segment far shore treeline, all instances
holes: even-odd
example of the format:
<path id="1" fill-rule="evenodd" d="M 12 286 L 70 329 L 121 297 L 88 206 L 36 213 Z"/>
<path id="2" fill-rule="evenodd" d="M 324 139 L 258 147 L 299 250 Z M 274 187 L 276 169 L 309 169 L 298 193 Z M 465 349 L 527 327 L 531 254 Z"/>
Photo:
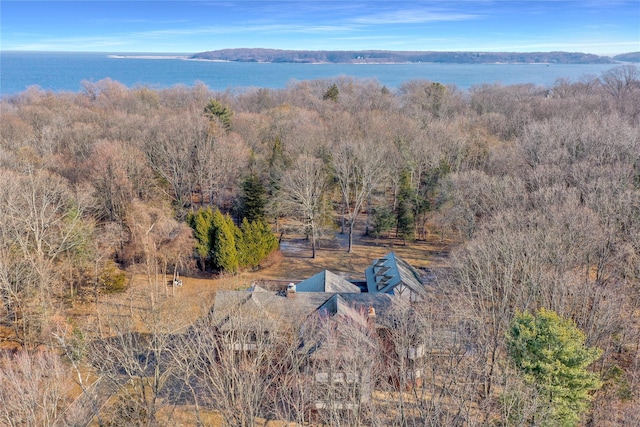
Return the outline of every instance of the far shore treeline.
<path id="1" fill-rule="evenodd" d="M 442 51 L 397 51 L 375 50 L 351 51 L 326 51 L 290 50 L 255 48 L 239 48 L 237 49 L 223 49 L 192 54 L 189 58 L 196 59 L 247 62 L 299 63 L 416 63 L 420 62 L 432 63 L 471 64 L 506 63 L 534 64 L 538 63 L 561 64 L 604 64 L 620 62 L 640 62 L 640 52 L 623 54 L 612 57 L 575 52 L 476 52 L 454 51 L 450 52 Z"/>

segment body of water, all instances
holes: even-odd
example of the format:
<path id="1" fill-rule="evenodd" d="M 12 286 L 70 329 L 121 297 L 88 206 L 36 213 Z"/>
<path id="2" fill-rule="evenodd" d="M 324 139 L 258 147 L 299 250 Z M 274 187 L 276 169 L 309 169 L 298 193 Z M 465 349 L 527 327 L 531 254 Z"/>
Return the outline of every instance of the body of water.
<path id="1" fill-rule="evenodd" d="M 248 63 L 197 61 L 174 59 L 175 55 L 156 55 L 153 59 L 113 57 L 118 54 L 98 53 L 25 52 L 6 52 L 0 52 L 0 95 L 11 95 L 24 91 L 27 87 L 36 85 L 45 90 L 74 92 L 82 90 L 82 80 L 95 81 L 110 78 L 131 87 L 144 85 L 153 88 L 165 88 L 180 84 L 190 86 L 201 81 L 213 90 L 240 89 L 249 87 L 282 88 L 292 81 L 330 78 L 343 75 L 361 79 L 376 79 L 382 84 L 390 88 L 396 88 L 406 81 L 420 79 L 455 85 L 462 89 L 484 83 L 499 83 L 505 85 L 528 83 L 539 85 L 552 85 L 559 77 L 576 81 L 586 76 L 597 76 L 615 66 L 611 64 L 578 64 L 564 65 L 548 64 L 442 64 L 428 63 L 406 64 L 330 64 Z"/>

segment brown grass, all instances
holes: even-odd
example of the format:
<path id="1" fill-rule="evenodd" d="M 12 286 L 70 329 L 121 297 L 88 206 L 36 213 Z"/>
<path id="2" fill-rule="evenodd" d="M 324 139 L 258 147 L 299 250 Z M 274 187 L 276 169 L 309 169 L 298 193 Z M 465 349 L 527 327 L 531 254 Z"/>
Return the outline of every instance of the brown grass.
<path id="1" fill-rule="evenodd" d="M 353 279 L 364 278 L 364 270 L 375 259 L 382 257 L 387 253 L 393 251 L 405 259 L 415 267 L 427 267 L 442 266 L 448 249 L 446 242 L 415 242 L 405 245 L 395 239 L 377 239 L 362 237 L 355 238 L 352 253 L 347 252 L 346 236 L 338 235 L 334 241 L 322 242 L 315 258 L 311 258 L 311 250 L 308 242 L 301 239 L 293 239 L 286 241 L 282 250 L 283 260 L 278 264 L 252 274 L 255 278 L 272 279 L 304 279 L 320 271 L 327 269 L 335 273 L 342 273 Z"/>
<path id="2" fill-rule="evenodd" d="M 316 254 L 316 258 L 311 258 L 310 242 L 299 236 L 292 236 L 281 241 L 281 249 L 267 259 L 263 267 L 255 271 L 244 271 L 234 275 L 219 275 L 208 272 L 196 272 L 187 276 L 181 276 L 183 286 L 174 288 L 159 286 L 159 298 L 163 299 L 165 294 L 176 299 L 175 304 L 168 304 L 168 307 L 182 306 L 187 308 L 182 316 L 185 325 L 193 322 L 196 318 L 209 309 L 218 290 L 243 290 L 251 286 L 254 281 L 267 280 L 280 280 L 284 282 L 302 280 L 326 269 L 354 280 L 364 280 L 364 269 L 375 259 L 382 257 L 387 253 L 393 251 L 417 268 L 431 268 L 445 266 L 452 243 L 435 236 L 425 241 L 417 241 L 406 244 L 395 238 L 375 238 L 363 236 L 361 232 L 355 232 L 352 253 L 347 252 L 347 235 L 337 233 L 332 240 L 322 239 Z M 147 277 L 139 272 L 130 271 L 129 287 L 125 293 L 101 296 L 102 303 L 124 305 L 130 304 L 144 305 L 154 287 L 149 285 Z M 95 306 L 89 306 L 84 309 L 95 310 Z M 76 306 L 76 311 L 86 311 Z"/>
<path id="3" fill-rule="evenodd" d="M 186 327 L 210 309 L 217 290 L 244 290 L 255 281 L 264 280 L 302 280 L 325 269 L 356 280 L 364 278 L 364 270 L 373 260 L 393 251 L 417 268 L 432 268 L 445 266 L 452 242 L 435 237 L 426 241 L 417 241 L 404 245 L 402 241 L 392 238 L 369 238 L 359 233 L 354 236 L 354 244 L 352 253 L 347 252 L 347 235 L 336 234 L 335 238 L 321 241 L 316 258 L 311 258 L 310 243 L 300 236 L 292 236 L 282 241 L 281 249 L 270 257 L 262 268 L 255 271 L 244 271 L 234 275 L 214 275 L 208 272 L 197 272 L 186 276 L 182 275 L 183 286 L 173 289 L 159 284 L 157 300 L 164 301 L 163 307 L 167 310 L 167 317 L 178 318 L 181 325 Z M 147 276 L 139 271 L 131 270 L 129 274 L 129 287 L 123 294 L 101 295 L 101 310 L 117 307 L 148 307 L 150 295 L 155 291 L 155 285 L 149 285 Z M 163 408 L 163 411 L 172 411 L 172 418 L 175 425 L 195 425 L 195 411 L 188 407 Z M 95 322 L 95 304 L 77 304 L 73 309 L 76 319 L 82 318 L 86 321 Z M 209 426 L 220 426 L 224 423 L 218 414 L 204 410 L 201 415 L 205 424 Z M 268 427 L 278 427 L 287 423 L 279 424 L 270 422 L 259 424 Z"/>

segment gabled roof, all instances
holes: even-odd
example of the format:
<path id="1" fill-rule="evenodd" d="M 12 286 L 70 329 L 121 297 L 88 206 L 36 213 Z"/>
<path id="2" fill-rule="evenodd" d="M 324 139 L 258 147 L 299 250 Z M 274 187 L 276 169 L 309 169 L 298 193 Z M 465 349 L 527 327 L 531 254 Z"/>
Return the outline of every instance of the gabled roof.
<path id="1" fill-rule="evenodd" d="M 247 289 L 248 291 L 257 292 L 269 292 L 264 288 L 257 284 L 254 285 Z"/>
<path id="2" fill-rule="evenodd" d="M 364 325 L 364 317 L 362 313 L 358 311 L 355 307 L 351 305 L 339 294 L 335 294 L 318 308 L 318 312 L 349 319 L 355 321 Z"/>
<path id="3" fill-rule="evenodd" d="M 302 342 L 299 350 L 315 359 L 330 359 L 339 355 L 342 360 L 362 358 L 362 352 L 369 354 L 366 348 L 361 346 L 373 345 L 370 334 L 370 327 L 368 311 L 366 306 L 352 305 L 346 297 L 363 295 L 350 293 L 342 295 L 334 294 L 317 309 L 318 317 L 308 316 L 309 323 L 305 322 L 304 331 L 301 336 Z"/>
<path id="4" fill-rule="evenodd" d="M 269 329 L 274 322 L 273 315 L 277 307 L 261 296 L 272 296 L 268 293 L 247 291 L 220 291 L 216 293 L 212 317 L 213 324 L 221 330 Z"/>
<path id="5" fill-rule="evenodd" d="M 361 312 L 368 312 L 370 307 L 374 309 L 376 316 L 384 316 L 387 311 L 391 308 L 393 296 L 386 294 L 377 294 L 361 293 L 359 294 L 342 294 L 341 296 L 348 305 Z"/>
<path id="6" fill-rule="evenodd" d="M 341 277 L 327 270 L 325 270 L 301 282 L 296 285 L 296 292 L 314 292 L 337 293 L 360 293 L 360 288 Z"/>
<path id="7" fill-rule="evenodd" d="M 295 293 L 289 295 L 268 291 L 256 285 L 247 291 L 219 291 L 216 295 L 213 310 L 213 322 L 221 330 L 247 329 L 258 330 L 271 330 L 284 321 L 291 325 L 301 325 L 314 311 L 322 312 L 332 317 L 336 316 L 362 323 L 371 309 L 379 316 L 384 316 L 391 306 L 393 298 L 403 294 L 408 289 L 417 295 L 425 291 L 418 272 L 405 261 L 392 252 L 374 262 L 365 272 L 368 292 L 360 292 L 360 288 L 331 272 L 325 270 L 297 284 Z"/>
<path id="8" fill-rule="evenodd" d="M 404 260 L 396 255 L 393 251 L 383 257 L 373 262 L 371 266 L 366 269 L 365 274 L 367 282 L 367 289 L 369 293 L 387 293 L 396 294 L 400 292 L 404 287 L 408 287 L 413 293 L 420 293 L 424 291 L 424 286 L 420 278 L 420 274 Z"/>
<path id="9" fill-rule="evenodd" d="M 291 298 L 261 289 L 254 289 L 247 291 L 217 291 L 213 309 L 213 323 L 221 330 L 247 329 L 258 330 L 271 330 L 278 327 L 282 322 L 299 323 L 332 296 L 332 294 L 311 292 L 307 293 L 297 293 Z"/>

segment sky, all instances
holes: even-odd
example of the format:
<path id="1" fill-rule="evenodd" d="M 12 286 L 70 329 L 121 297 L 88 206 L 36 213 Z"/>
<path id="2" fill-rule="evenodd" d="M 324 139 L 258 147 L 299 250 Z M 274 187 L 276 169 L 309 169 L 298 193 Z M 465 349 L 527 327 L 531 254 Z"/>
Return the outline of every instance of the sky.
<path id="1" fill-rule="evenodd" d="M 306 50 L 479 51 L 505 51 L 514 52 L 557 51 L 580 52 L 607 55 L 640 51 L 640 0 L 623 1 L 613 0 L 544 0 L 388 1 L 344 0 L 340 1 L 214 1 L 21 1 L 1 0 L 0 5 L 0 50 L 53 51 L 191 53 L 228 48 L 266 48 Z"/>

